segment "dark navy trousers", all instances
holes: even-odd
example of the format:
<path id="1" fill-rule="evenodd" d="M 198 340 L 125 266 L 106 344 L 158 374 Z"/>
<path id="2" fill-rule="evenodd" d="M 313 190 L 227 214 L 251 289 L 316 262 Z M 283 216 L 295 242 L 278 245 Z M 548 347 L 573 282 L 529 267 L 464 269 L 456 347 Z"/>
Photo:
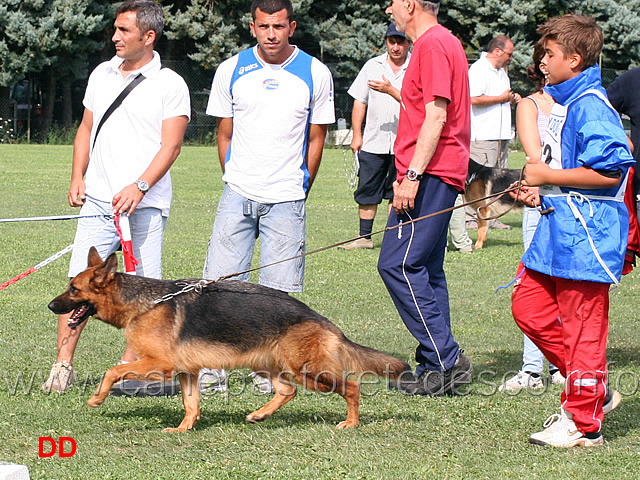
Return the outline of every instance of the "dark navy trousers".
<path id="1" fill-rule="evenodd" d="M 448 228 L 451 212 L 408 224 L 386 231 L 383 239 L 378 264 L 378 270 L 404 323 L 419 343 L 416 352 L 416 376 L 426 370 L 443 371 L 452 367 L 458 358 L 459 348 L 453 337 L 450 326 L 449 298 L 443 265 L 446 247 Z M 413 210 L 399 215 L 392 211 L 386 227 L 393 227 L 416 218 L 453 207 L 458 193 L 456 189 L 435 176 L 425 175 L 421 181 Z"/>

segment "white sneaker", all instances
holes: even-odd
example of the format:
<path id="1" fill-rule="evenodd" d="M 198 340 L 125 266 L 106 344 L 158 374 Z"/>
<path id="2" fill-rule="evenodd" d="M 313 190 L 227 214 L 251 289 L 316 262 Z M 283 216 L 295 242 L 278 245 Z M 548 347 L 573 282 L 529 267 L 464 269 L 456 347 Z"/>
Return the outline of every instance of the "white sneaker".
<path id="1" fill-rule="evenodd" d="M 603 414 L 607 414 L 616 408 L 621 402 L 622 398 L 621 394 L 617 391 L 613 389 L 607 388 L 607 393 L 605 398 L 605 402 L 603 406 Z"/>
<path id="2" fill-rule="evenodd" d="M 560 414 L 554 414 L 547 418 L 544 424 L 545 429 L 530 436 L 530 442 L 539 445 L 549 445 L 560 448 L 569 448 L 577 446 L 588 447 L 600 446 L 604 444 L 602 434 L 594 439 L 589 439 L 577 429 L 573 420 L 568 417 L 563 409 Z"/>
<path id="3" fill-rule="evenodd" d="M 527 372 L 519 371 L 516 375 L 503 383 L 498 389 L 500 391 L 504 391 L 517 392 L 524 388 L 539 389 L 544 387 L 541 377 L 535 377 L 528 373 Z"/>
<path id="4" fill-rule="evenodd" d="M 249 375 L 253 382 L 254 388 L 258 390 L 261 393 L 266 394 L 273 393 L 274 389 L 272 384 L 270 380 L 252 371 Z"/>
<path id="5" fill-rule="evenodd" d="M 42 390 L 46 393 L 56 392 L 61 394 L 71 389 L 75 376 L 75 372 L 71 364 L 66 361 L 54 363 L 50 372 L 50 374 L 47 380 L 42 386 Z"/>
<path id="6" fill-rule="evenodd" d="M 226 372 L 223 368 L 219 370 L 207 368 L 202 368 L 199 373 L 198 378 L 198 386 L 200 392 L 223 392 L 227 390 L 227 377 Z"/>
<path id="7" fill-rule="evenodd" d="M 564 384 L 565 382 L 565 377 L 563 377 L 559 370 L 552 374 L 549 378 L 549 380 L 551 384 Z"/>
<path id="8" fill-rule="evenodd" d="M 371 238 L 359 238 L 346 245 L 339 246 L 338 249 L 346 250 L 359 249 L 374 249 L 374 244 Z"/>

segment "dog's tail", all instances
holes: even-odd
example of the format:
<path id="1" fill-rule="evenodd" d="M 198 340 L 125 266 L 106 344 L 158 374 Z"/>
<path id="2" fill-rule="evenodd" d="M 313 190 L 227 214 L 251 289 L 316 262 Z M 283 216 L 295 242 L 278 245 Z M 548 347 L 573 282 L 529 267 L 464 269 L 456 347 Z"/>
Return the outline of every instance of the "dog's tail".
<path id="1" fill-rule="evenodd" d="M 391 379 L 396 379 L 405 372 L 411 371 L 411 367 L 405 362 L 392 356 L 369 347 L 363 346 L 351 341 L 345 337 L 341 347 L 341 357 L 344 370 L 358 374 L 372 373 L 379 376 L 384 376 Z"/>

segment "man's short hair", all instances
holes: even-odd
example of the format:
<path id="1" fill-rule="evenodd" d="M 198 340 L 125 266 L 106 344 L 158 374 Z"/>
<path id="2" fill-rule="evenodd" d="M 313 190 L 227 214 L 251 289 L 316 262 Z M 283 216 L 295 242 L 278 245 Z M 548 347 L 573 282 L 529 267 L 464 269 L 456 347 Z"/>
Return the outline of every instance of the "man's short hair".
<path id="1" fill-rule="evenodd" d="M 292 4 L 290 0 L 254 0 L 251 6 L 251 12 L 254 22 L 256 18 L 256 10 L 259 9 L 263 12 L 269 14 L 273 14 L 282 10 L 286 9 L 287 13 L 287 17 L 290 22 L 293 20 L 293 8 Z"/>
<path id="2" fill-rule="evenodd" d="M 495 49 L 499 49 L 504 51 L 509 43 L 513 43 L 510 38 L 504 35 L 502 35 L 494 38 L 490 41 L 487 48 L 487 52 L 491 52 L 495 50 Z"/>
<path id="3" fill-rule="evenodd" d="M 122 13 L 129 12 L 136 12 L 136 25 L 142 34 L 151 30 L 155 32 L 155 37 L 154 45 L 162 35 L 164 27 L 164 17 L 162 8 L 159 4 L 152 0 L 127 0 L 115 10 L 116 16 Z"/>
<path id="4" fill-rule="evenodd" d="M 416 0 L 419 5 L 421 6 L 424 11 L 433 15 L 436 16 L 438 15 L 440 6 L 440 0 Z"/>
<path id="5" fill-rule="evenodd" d="M 571 14 L 567 14 L 562 16 L 552 18 L 542 25 L 538 27 L 538 33 L 542 35 L 541 42 L 546 45 L 547 40 L 554 40 L 565 56 L 569 56 L 575 53 L 579 54 L 582 59 L 578 69 L 582 71 L 596 64 L 601 53 L 604 41 L 602 31 L 593 18 L 586 16 Z"/>

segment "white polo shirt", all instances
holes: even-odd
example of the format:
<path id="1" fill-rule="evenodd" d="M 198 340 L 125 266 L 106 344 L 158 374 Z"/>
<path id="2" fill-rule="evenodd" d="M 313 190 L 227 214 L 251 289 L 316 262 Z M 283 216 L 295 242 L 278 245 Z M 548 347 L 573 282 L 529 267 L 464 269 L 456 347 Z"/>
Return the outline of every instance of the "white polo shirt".
<path id="1" fill-rule="evenodd" d="M 330 124 L 335 121 L 333 83 L 329 69 L 318 60 L 295 47 L 290 57 L 280 65 L 267 64 L 261 59 L 255 46 L 236 55 L 220 64 L 214 76 L 206 114 L 222 118 L 233 118 L 233 132 L 230 146 L 226 154 L 224 180 L 232 190 L 252 200 L 264 203 L 276 203 L 305 199 L 307 190 L 309 174 L 305 161 L 309 124 Z"/>
<path id="2" fill-rule="evenodd" d="M 93 125 L 90 142 L 92 146 L 98 125 L 105 112 L 124 88 L 141 72 L 146 79 L 136 86 L 105 122 L 90 153 L 90 160 L 85 177 L 86 194 L 102 201 L 111 202 L 114 195 L 139 178 L 151 162 L 161 147 L 162 120 L 179 116 L 190 116 L 190 101 L 188 88 L 182 77 L 166 67 L 161 69 L 160 55 L 154 51 L 153 60 L 124 79 L 118 68 L 124 60 L 117 56 L 95 68 L 90 76 L 83 103 L 86 108 L 93 113 Z M 168 171 L 145 195 L 137 208 L 152 207 L 161 209 L 163 214 L 168 217 L 172 194 L 171 178 Z"/>
<path id="3" fill-rule="evenodd" d="M 367 61 L 362 68 L 348 91 L 353 98 L 367 105 L 366 121 L 364 129 L 362 150 L 373 154 L 393 154 L 393 147 L 397 133 L 400 105 L 391 95 L 373 90 L 366 84 L 370 80 L 382 80 L 382 76 L 388 79 L 393 87 L 401 90 L 404 75 L 410 59 L 409 53 L 400 71 L 395 75 L 387 60 L 389 54 L 385 53 Z"/>
<path id="4" fill-rule="evenodd" d="M 511 138 L 511 111 L 510 102 L 499 104 L 494 104 L 486 106 L 471 105 L 471 141 L 480 140 L 507 140 Z M 475 97 L 483 95 L 492 96 L 498 96 L 510 87 L 510 81 L 504 69 L 497 69 L 486 59 L 487 53 L 483 52 L 480 59 L 473 63 L 469 70 L 470 97 Z"/>

